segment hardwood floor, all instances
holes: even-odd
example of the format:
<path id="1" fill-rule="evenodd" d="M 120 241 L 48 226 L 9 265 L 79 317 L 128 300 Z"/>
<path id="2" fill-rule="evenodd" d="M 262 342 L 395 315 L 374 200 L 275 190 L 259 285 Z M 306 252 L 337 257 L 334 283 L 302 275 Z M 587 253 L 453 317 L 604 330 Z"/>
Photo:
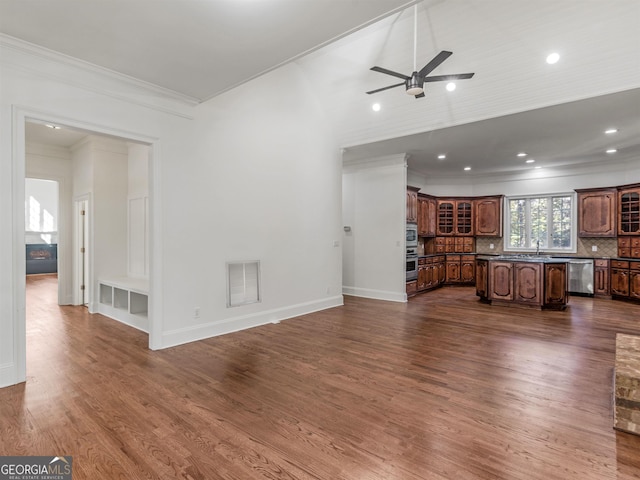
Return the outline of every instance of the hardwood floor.
<path id="1" fill-rule="evenodd" d="M 508 479 L 640 479 L 640 437 L 612 429 L 612 381 L 616 331 L 640 335 L 640 306 L 624 302 L 572 297 L 567 312 L 542 312 L 479 304 L 471 287 L 442 288 L 402 304 L 345 297 L 345 306 L 282 322 L 161 351 L 147 350 L 147 335 L 79 307 L 57 307 L 54 276 L 36 276 L 28 279 L 28 382 L 0 390 L 0 455 L 73 455 L 74 479 L 321 479 L 325 480 Z"/>

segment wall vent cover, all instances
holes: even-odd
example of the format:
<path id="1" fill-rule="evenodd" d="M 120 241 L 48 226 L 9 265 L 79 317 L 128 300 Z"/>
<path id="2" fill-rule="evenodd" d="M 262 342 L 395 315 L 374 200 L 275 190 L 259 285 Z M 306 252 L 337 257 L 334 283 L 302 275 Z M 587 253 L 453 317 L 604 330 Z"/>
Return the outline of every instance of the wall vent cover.
<path id="1" fill-rule="evenodd" d="M 260 277 L 260 261 L 252 261 L 248 262 L 227 262 L 227 307 L 232 307 L 261 302 Z"/>

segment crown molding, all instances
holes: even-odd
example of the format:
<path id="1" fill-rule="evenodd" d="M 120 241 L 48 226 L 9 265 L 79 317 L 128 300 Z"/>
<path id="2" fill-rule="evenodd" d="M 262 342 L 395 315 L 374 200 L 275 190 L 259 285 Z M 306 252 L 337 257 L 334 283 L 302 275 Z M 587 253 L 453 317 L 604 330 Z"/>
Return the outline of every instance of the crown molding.
<path id="1" fill-rule="evenodd" d="M 193 120 L 192 109 L 199 104 L 200 100 L 151 83 L 48 49 L 5 34 L 0 33 L 0 49 L 6 49 L 1 58 L 3 64 L 8 64 L 19 69 L 48 79 L 155 110 Z M 25 56 L 30 59 L 46 63 L 39 65 L 31 65 L 24 61 Z M 18 58 L 13 58 L 7 52 L 14 52 Z"/>

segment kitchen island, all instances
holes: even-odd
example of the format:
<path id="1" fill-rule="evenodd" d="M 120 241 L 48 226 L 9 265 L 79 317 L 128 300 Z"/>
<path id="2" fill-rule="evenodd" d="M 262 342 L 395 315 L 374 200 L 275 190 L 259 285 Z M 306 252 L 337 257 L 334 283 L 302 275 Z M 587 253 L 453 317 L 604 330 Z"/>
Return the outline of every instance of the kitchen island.
<path id="1" fill-rule="evenodd" d="M 542 309 L 565 309 L 568 301 L 567 285 L 568 281 L 568 263 L 566 259 L 557 259 L 541 255 L 504 255 L 492 256 L 479 255 L 476 260 L 476 293 L 482 301 L 496 305 L 503 305 Z"/>

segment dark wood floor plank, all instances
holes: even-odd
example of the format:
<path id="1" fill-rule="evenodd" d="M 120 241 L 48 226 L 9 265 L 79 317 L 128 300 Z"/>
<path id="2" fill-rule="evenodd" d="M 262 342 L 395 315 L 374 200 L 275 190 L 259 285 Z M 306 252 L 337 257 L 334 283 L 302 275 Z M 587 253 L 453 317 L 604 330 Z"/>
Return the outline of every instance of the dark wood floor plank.
<path id="1" fill-rule="evenodd" d="M 640 437 L 613 430 L 611 393 L 616 332 L 640 335 L 640 305 L 583 297 L 572 298 L 566 312 L 542 312 L 480 304 L 470 288 L 443 288 L 401 304 L 346 297 L 345 306 L 270 325 L 156 352 L 147 349 L 147 335 L 99 315 L 89 315 L 84 308 L 56 306 L 56 276 L 28 277 L 27 383 L 0 390 L 0 454 L 74 455 L 74 479 L 302 479 L 327 480 L 516 479 L 640 479 Z"/>

